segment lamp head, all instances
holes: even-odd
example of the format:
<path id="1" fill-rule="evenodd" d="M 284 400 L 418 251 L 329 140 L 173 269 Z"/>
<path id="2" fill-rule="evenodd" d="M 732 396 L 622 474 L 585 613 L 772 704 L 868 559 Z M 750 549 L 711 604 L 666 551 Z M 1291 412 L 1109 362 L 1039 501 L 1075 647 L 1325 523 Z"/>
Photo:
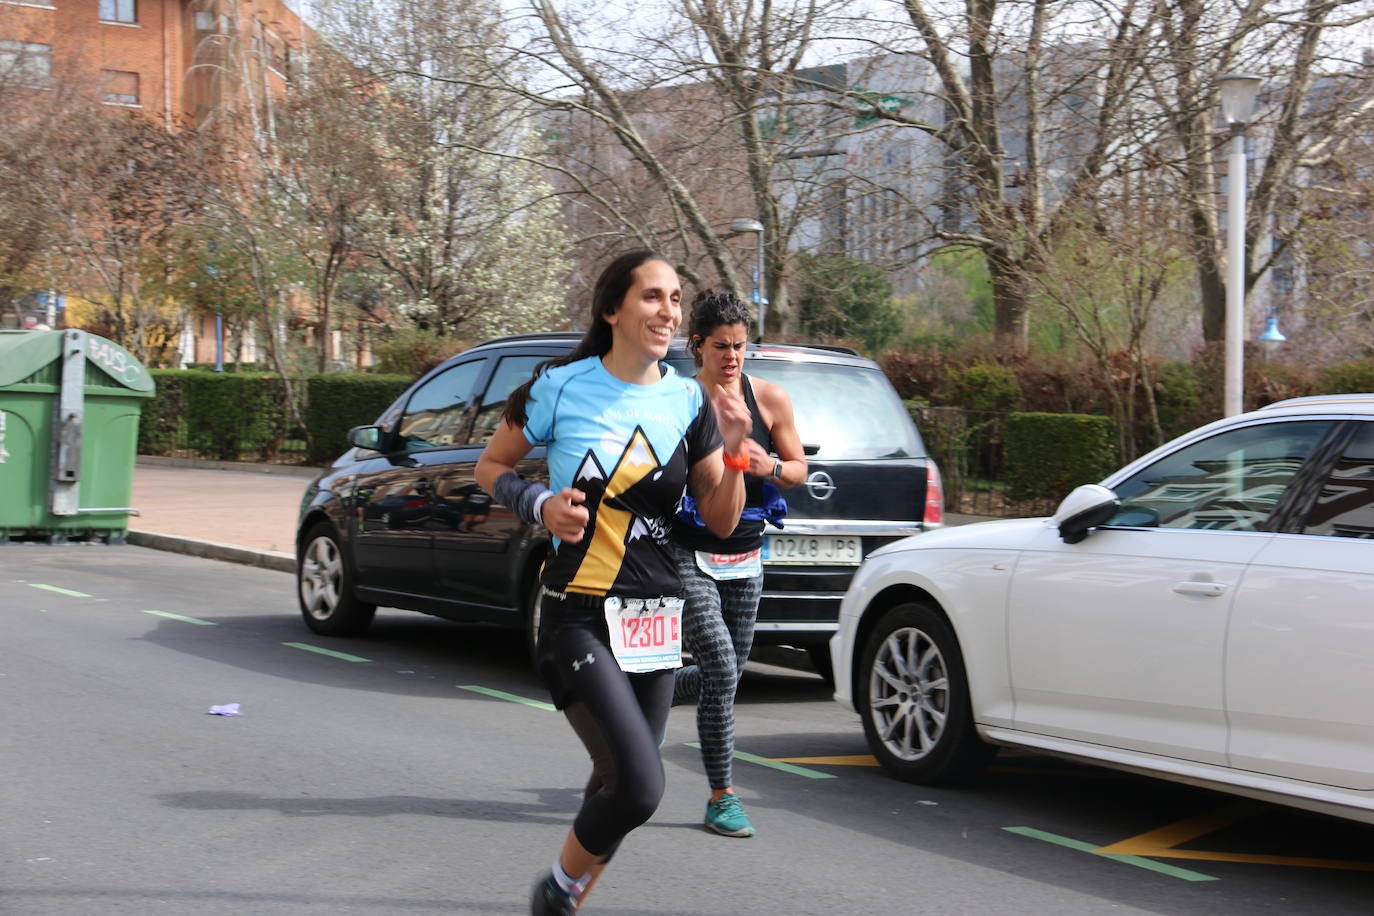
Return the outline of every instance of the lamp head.
<path id="1" fill-rule="evenodd" d="M 765 227 L 757 220 L 746 218 L 733 219 L 730 225 L 730 231 L 737 234 L 742 233 L 762 233 Z"/>
<path id="2" fill-rule="evenodd" d="M 1267 352 L 1271 352 L 1276 349 L 1287 340 L 1286 336 L 1280 331 L 1277 316 L 1271 315 L 1267 318 L 1266 329 L 1256 338 Z"/>
<path id="3" fill-rule="evenodd" d="M 1259 89 L 1262 82 L 1262 76 L 1246 73 L 1227 73 L 1216 78 L 1216 83 L 1220 91 L 1222 115 L 1229 126 L 1245 126 L 1252 118 Z"/>

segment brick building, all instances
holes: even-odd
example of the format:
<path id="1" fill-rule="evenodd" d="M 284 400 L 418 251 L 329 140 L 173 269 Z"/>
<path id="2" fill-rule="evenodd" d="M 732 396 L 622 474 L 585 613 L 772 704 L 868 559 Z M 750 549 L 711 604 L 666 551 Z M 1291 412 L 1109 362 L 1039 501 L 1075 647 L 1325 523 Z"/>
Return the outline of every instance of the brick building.
<path id="1" fill-rule="evenodd" d="M 216 107 L 232 100 L 262 104 L 279 95 L 290 78 L 303 41 L 310 40 L 308 28 L 282 0 L 14 0 L 0 0 L 0 72 L 36 89 L 63 84 L 95 90 L 105 105 L 143 109 L 149 116 L 172 127 L 200 125 L 212 116 Z"/>
<path id="2" fill-rule="evenodd" d="M 0 0 L 0 85 L 11 90 L 82 94 L 114 109 L 138 110 L 169 130 L 207 127 L 230 107 L 248 115 L 247 124 L 270 125 L 274 100 L 280 97 L 303 59 L 304 44 L 314 40 L 312 31 L 283 0 Z M 215 359 L 215 324 L 213 316 L 198 319 L 182 338 L 186 361 L 211 362 Z M 24 310 L 41 320 L 52 318 L 51 293 L 32 295 Z"/>

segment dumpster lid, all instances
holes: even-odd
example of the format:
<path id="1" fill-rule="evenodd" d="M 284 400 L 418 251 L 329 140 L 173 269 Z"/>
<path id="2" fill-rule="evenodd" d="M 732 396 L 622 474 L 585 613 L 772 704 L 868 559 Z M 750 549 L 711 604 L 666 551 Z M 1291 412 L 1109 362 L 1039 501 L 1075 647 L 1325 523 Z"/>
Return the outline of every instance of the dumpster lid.
<path id="1" fill-rule="evenodd" d="M 29 378 L 47 366 L 61 359 L 64 331 L 44 331 L 0 330 L 0 387 L 9 386 Z M 118 344 L 99 336 L 83 332 L 86 339 L 86 357 L 88 364 L 95 366 L 114 383 L 108 387 L 122 387 L 138 392 L 151 392 L 154 388 L 152 376 L 139 360 Z M 92 377 L 87 374 L 87 384 L 92 384 Z"/>

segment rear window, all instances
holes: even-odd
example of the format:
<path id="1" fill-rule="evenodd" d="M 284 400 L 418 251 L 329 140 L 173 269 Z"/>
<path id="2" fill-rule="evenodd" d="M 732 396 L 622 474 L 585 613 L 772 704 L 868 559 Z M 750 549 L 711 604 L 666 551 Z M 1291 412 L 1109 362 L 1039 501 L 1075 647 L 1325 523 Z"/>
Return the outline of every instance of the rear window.
<path id="1" fill-rule="evenodd" d="M 909 414 L 881 371 L 863 367 L 753 357 L 746 362 L 745 373 L 776 383 L 785 389 L 793 403 L 796 425 L 803 445 L 820 447 L 811 457 L 822 460 L 924 457 L 924 450 Z M 694 375 L 696 369 L 690 361 L 669 360 L 680 373 Z"/>

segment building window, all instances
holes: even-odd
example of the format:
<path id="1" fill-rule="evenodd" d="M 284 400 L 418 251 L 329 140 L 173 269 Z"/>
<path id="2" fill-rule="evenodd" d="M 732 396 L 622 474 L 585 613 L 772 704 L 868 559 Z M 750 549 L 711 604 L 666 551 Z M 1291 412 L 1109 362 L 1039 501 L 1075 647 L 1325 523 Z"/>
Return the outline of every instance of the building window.
<path id="1" fill-rule="evenodd" d="M 139 86 L 139 74 L 134 72 L 111 70 L 102 70 L 103 100 L 108 103 L 128 105 L 140 105 Z"/>
<path id="2" fill-rule="evenodd" d="M 0 82 L 36 88 L 47 88 L 51 85 L 52 67 L 52 45 L 0 39 Z"/>
<path id="3" fill-rule="evenodd" d="M 137 23 L 136 12 L 136 0 L 99 0 L 99 18 L 103 21 L 129 23 Z"/>

